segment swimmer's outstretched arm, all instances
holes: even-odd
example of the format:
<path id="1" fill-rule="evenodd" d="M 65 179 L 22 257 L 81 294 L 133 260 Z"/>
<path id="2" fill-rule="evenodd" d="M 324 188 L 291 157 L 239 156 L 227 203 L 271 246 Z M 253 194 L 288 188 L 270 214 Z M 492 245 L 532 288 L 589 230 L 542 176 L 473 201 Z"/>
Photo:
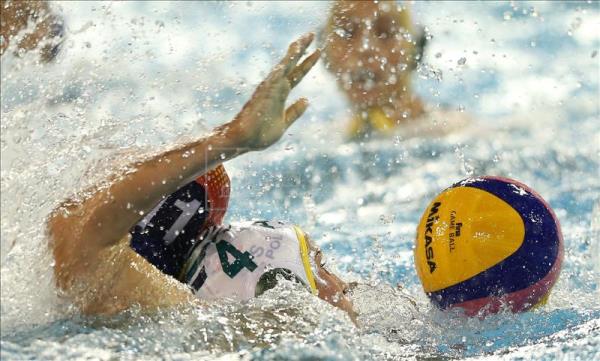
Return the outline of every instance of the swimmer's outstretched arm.
<path id="1" fill-rule="evenodd" d="M 240 112 L 233 120 L 217 128 L 208 136 L 132 165 L 132 171 L 110 180 L 107 186 L 94 188 L 83 201 L 67 201 L 50 216 L 49 224 L 56 264 L 55 273 L 60 286 L 62 278 L 77 277 L 77 269 L 95 260 L 98 251 L 119 242 L 136 222 L 164 197 L 172 193 L 198 174 L 206 171 L 223 162 L 250 151 L 265 149 L 279 140 L 289 126 L 302 115 L 309 103 L 304 97 L 285 109 L 285 102 L 292 88 L 297 85 L 318 60 L 321 51 L 316 50 L 298 65 L 301 58 L 314 38 L 314 34 L 308 34 L 291 44 L 286 55 L 259 86 Z"/>

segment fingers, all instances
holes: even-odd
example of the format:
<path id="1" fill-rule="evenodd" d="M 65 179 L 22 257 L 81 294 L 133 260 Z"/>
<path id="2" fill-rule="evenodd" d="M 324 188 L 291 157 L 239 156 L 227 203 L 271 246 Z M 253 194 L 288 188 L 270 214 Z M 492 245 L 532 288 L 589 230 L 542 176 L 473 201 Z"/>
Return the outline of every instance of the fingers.
<path id="1" fill-rule="evenodd" d="M 288 75 L 288 79 L 290 83 L 290 88 L 294 88 L 303 78 L 310 70 L 316 63 L 320 57 L 321 53 L 321 49 L 318 49 L 309 56 L 298 66 Z"/>
<path id="2" fill-rule="evenodd" d="M 310 44 L 314 38 L 314 34 L 308 33 L 290 45 L 288 52 L 281 62 L 275 66 L 269 75 L 257 88 L 257 92 L 261 92 L 267 88 L 271 88 L 281 81 L 285 81 L 287 90 L 281 90 L 281 94 L 285 99 L 291 89 L 297 85 L 312 68 L 318 60 L 322 51 L 318 49 L 306 58 L 300 65 L 296 66 L 297 62 L 301 59 L 306 49 Z"/>
<path id="3" fill-rule="evenodd" d="M 288 127 L 292 124 L 304 113 L 307 108 L 309 104 L 308 100 L 305 98 L 301 98 L 294 103 L 286 109 L 285 114 L 285 121 Z"/>
<path id="4" fill-rule="evenodd" d="M 272 87 L 272 84 L 283 79 L 284 75 L 284 69 L 280 65 L 276 65 L 266 79 L 261 82 L 255 91 L 258 92 L 264 91 L 262 90 L 266 88 Z"/>
<path id="5" fill-rule="evenodd" d="M 314 39 L 314 33 L 307 33 L 294 42 L 289 46 L 288 51 L 284 58 L 283 58 L 279 64 L 281 66 L 285 69 L 286 75 L 290 73 L 302 56 L 308 47 Z"/>

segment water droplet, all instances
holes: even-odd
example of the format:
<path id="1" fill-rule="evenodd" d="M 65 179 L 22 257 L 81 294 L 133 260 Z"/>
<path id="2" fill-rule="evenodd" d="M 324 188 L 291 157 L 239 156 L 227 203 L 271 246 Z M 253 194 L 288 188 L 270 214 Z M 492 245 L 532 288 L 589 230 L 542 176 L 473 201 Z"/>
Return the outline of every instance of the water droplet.
<path id="1" fill-rule="evenodd" d="M 465 57 L 461 57 L 458 61 L 458 63 L 457 61 L 458 65 L 464 65 L 466 63 L 467 59 Z"/>
<path id="2" fill-rule="evenodd" d="M 420 63 L 417 68 L 417 72 L 421 78 L 426 79 L 432 79 L 437 81 L 440 82 L 443 80 L 443 74 L 441 69 L 436 69 L 431 66 L 431 65 L 424 63 Z"/>

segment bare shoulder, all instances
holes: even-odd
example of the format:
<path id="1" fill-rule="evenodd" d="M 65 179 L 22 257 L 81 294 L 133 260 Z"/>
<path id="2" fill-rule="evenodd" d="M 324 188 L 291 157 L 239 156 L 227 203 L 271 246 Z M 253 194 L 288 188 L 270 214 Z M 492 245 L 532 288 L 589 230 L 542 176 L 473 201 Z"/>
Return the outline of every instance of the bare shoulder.
<path id="1" fill-rule="evenodd" d="M 48 225 L 51 250 L 55 259 L 54 272 L 56 283 L 62 294 L 75 304 L 85 314 L 114 314 L 135 305 L 148 309 L 178 304 L 191 301 L 191 293 L 185 289 L 184 285 L 165 275 L 132 250 L 129 246 L 129 235 L 125 235 L 119 242 L 108 246 L 99 246 L 91 242 L 87 242 L 83 228 L 85 213 L 77 214 L 77 209 L 73 208 L 66 218 L 59 212 L 69 212 L 69 209 L 56 212 L 49 218 Z"/>
<path id="2" fill-rule="evenodd" d="M 90 296 L 84 295 L 82 299 L 86 302 L 82 305 L 82 312 L 89 314 L 114 314 L 135 305 L 147 310 L 178 305 L 182 303 L 191 302 L 193 298 L 191 292 L 182 284 L 176 280 L 164 274 L 148 262 L 129 247 L 129 240 L 127 236 L 119 243 L 104 250 L 99 253 L 99 264 L 87 278 L 86 284 L 96 286 L 88 290 Z"/>

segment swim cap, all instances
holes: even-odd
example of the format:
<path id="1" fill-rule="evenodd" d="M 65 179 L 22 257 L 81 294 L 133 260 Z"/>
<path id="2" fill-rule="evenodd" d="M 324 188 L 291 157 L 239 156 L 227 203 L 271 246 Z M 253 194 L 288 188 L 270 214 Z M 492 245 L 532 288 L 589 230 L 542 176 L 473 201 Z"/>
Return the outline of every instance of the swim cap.
<path id="1" fill-rule="evenodd" d="M 304 234 L 299 227 L 276 221 L 245 223 L 227 226 L 213 227 L 204 232 L 190 253 L 178 279 L 187 284 L 199 298 L 206 299 L 231 298 L 239 300 L 246 300 L 254 297 L 257 293 L 257 286 L 262 276 L 273 270 L 282 270 L 303 282 L 315 295 L 317 292 L 308 247 Z"/>
<path id="2" fill-rule="evenodd" d="M 201 232 L 211 226 L 221 224 L 228 205 L 230 186 L 230 181 L 223 165 L 219 166 L 182 187 L 155 206 L 153 210 L 137 223 L 130 232 L 132 238 L 130 244 L 135 251 L 164 273 L 175 277 L 179 275 L 186 258 Z"/>

